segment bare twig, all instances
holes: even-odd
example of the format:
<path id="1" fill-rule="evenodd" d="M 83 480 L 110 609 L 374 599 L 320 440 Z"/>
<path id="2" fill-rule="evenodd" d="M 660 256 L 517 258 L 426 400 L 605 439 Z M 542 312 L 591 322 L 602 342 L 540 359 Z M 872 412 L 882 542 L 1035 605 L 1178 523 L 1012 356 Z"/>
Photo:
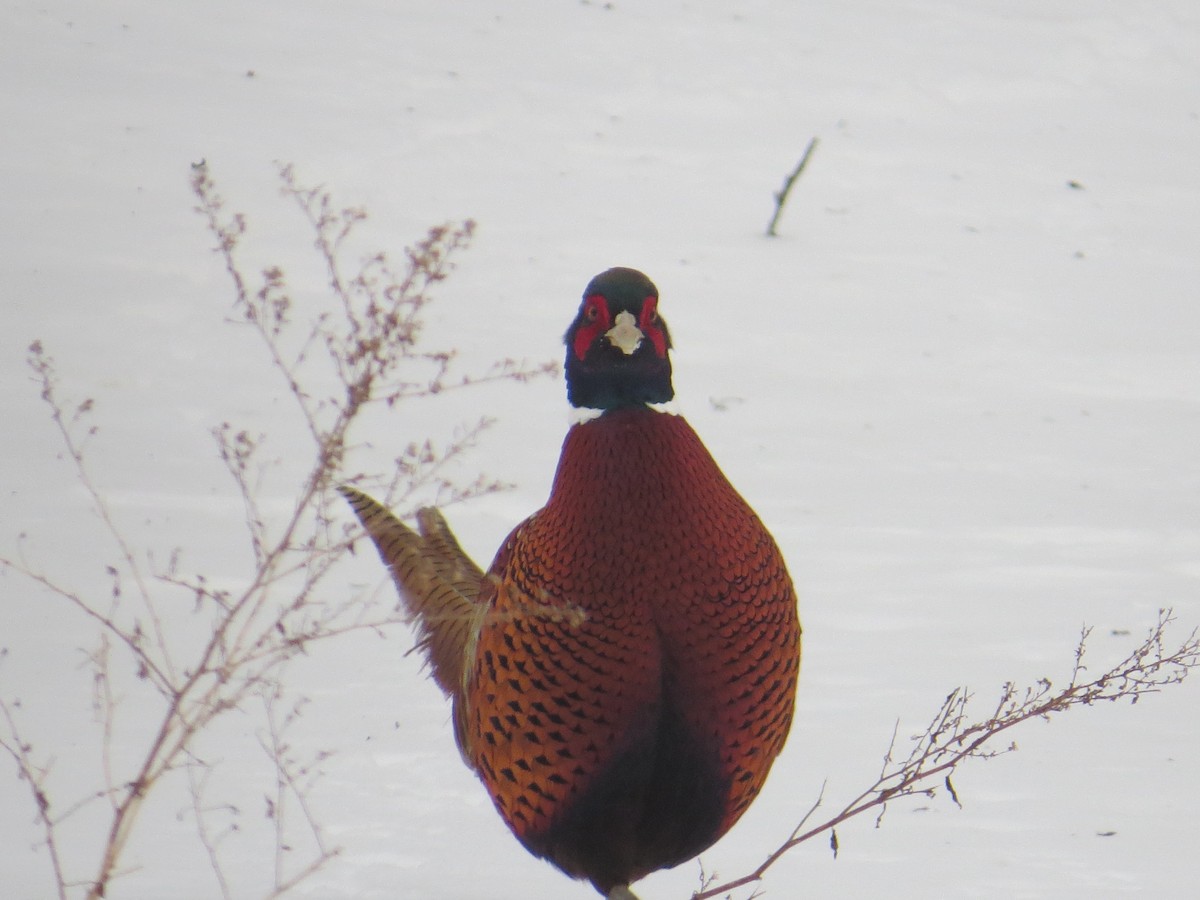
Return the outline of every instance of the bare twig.
<path id="1" fill-rule="evenodd" d="M 220 845 L 240 833 L 236 821 L 224 830 L 211 827 L 207 817 L 236 805 L 209 801 L 212 766 L 196 752 L 197 740 L 220 718 L 255 695 L 265 697 L 263 746 L 276 769 L 272 817 L 276 851 L 273 897 L 290 891 L 338 853 L 326 844 L 308 794 L 318 769 L 301 760 L 283 736 L 304 703 L 283 700 L 285 663 L 318 641 L 356 631 L 381 630 L 404 619 L 375 593 L 334 589 L 334 600 L 321 596 L 324 582 L 350 550 L 354 532 L 328 515 L 330 486 L 342 479 L 351 430 L 367 406 L 398 407 L 402 401 L 489 381 L 523 381 L 556 368 L 504 360 L 475 374 L 457 373 L 454 349 L 429 349 L 423 340 L 424 311 L 474 231 L 473 222 L 435 227 L 394 266 L 383 253 L 369 253 L 360 264 L 346 259 L 355 228 L 366 216 L 360 208 L 337 209 L 326 190 L 301 186 L 290 166 L 280 168 L 284 195 L 294 201 L 313 232 L 316 252 L 327 273 L 331 307 L 316 309 L 295 303 L 281 267 L 265 266 L 257 287 L 238 255 L 247 224 L 242 214 L 229 215 L 204 163 L 193 167 L 192 186 L 218 255 L 232 281 L 236 316 L 257 335 L 311 440 L 310 447 L 286 446 L 287 456 L 310 461 L 301 478 L 289 488 L 290 512 L 272 517 L 264 503 L 266 478 L 278 467 L 265 453 L 273 438 L 224 422 L 214 430 L 219 454 L 241 499 L 253 568 L 235 589 L 217 587 L 203 575 L 182 573 L 178 549 L 156 570 L 153 553 L 135 547 L 90 473 L 86 445 L 96 434 L 91 399 L 75 405 L 62 398 L 53 361 L 35 340 L 28 357 L 77 480 L 84 486 L 117 557 L 99 594 L 73 589 L 27 561 L 23 553 L 0 562 L 78 611 L 96 628 L 97 647 L 86 654 L 93 671 L 93 709 L 102 726 L 99 747 L 103 786 L 51 816 L 49 768 L 38 765 L 3 697 L 0 742 L 30 785 L 60 900 L 81 886 L 89 899 L 108 896 L 148 795 L 163 788 L 166 774 L 185 768 L 199 835 L 223 897 L 239 895 L 220 863 Z M 391 484 L 408 500 L 424 490 L 443 504 L 499 490 L 503 485 L 482 475 L 461 484 L 446 475 L 446 464 L 466 453 L 489 423 L 485 419 L 441 445 L 417 440 Z M 85 879 L 73 878 L 57 832 L 61 821 L 97 799 L 109 804 L 100 861 Z M 140 722 L 153 724 L 136 753 L 116 755 L 118 708 L 130 690 L 137 695 Z M 113 655 L 124 653 L 137 679 L 120 693 L 113 687 Z M 310 836 L 311 856 L 283 855 L 298 827 Z M 178 598 L 191 601 L 192 616 L 180 622 Z M 389 478 L 377 473 L 347 478 L 386 484 Z M 137 604 L 126 603 L 125 582 L 133 583 Z"/>
<path id="2" fill-rule="evenodd" d="M 186 768 L 198 838 L 205 851 L 222 897 L 226 900 L 230 900 L 233 896 L 219 857 L 219 847 L 223 840 L 233 833 L 233 826 L 227 826 L 220 834 L 214 834 L 209 822 L 209 817 L 214 810 L 204 803 L 208 784 L 214 770 L 202 760 L 189 756 Z M 231 804 L 220 804 L 222 810 L 235 815 L 240 811 Z"/>
<path id="3" fill-rule="evenodd" d="M 303 698 L 292 705 L 281 717 L 279 707 L 283 695 L 278 684 L 263 684 L 260 689 L 267 734 L 259 736 L 260 745 L 274 765 L 276 776 L 275 795 L 268 802 L 268 816 L 275 824 L 275 876 L 273 896 L 281 895 L 301 880 L 321 868 L 338 854 L 339 850 L 326 846 L 320 826 L 309 802 L 309 792 L 319 773 L 312 765 L 297 765 L 293 748 L 284 738 L 288 728 L 300 717 L 302 707 L 309 701 Z M 306 828 L 318 851 L 299 873 L 286 874 L 286 853 L 292 849 L 286 826 L 288 807 L 294 801 L 301 814 Z"/>
<path id="4" fill-rule="evenodd" d="M 36 815 L 42 834 L 42 841 L 47 849 L 54 877 L 56 891 L 60 900 L 67 900 L 66 881 L 57 841 L 56 821 L 51 815 L 51 804 L 45 788 L 45 782 L 48 769 L 33 760 L 33 747 L 24 740 L 19 730 L 9 703 L 0 697 L 0 712 L 4 719 L 7 737 L 0 736 L 0 746 L 15 762 L 19 779 L 25 781 L 32 795 Z"/>
<path id="5" fill-rule="evenodd" d="M 810 141 L 796 166 L 786 178 L 780 190 L 773 195 L 777 205 L 766 231 L 766 237 L 777 237 L 777 227 L 787 200 L 793 186 L 803 172 L 818 143 L 818 139 L 815 135 Z"/>
<path id="6" fill-rule="evenodd" d="M 1125 700 L 1135 704 L 1142 697 L 1183 681 L 1190 671 L 1200 666 L 1200 637 L 1195 629 L 1179 644 L 1169 648 L 1164 637 L 1174 618 L 1170 610 L 1162 610 L 1145 640 L 1120 661 L 1099 676 L 1085 681 L 1084 659 L 1090 628 L 1084 628 L 1075 650 L 1074 666 L 1068 684 L 1058 689 L 1045 677 L 1023 690 L 1010 682 L 1003 685 L 998 701 L 981 721 L 971 721 L 967 712 L 973 696 L 961 687 L 951 691 L 922 734 L 913 737 L 910 754 L 902 760 L 895 759 L 896 732 L 884 757 L 883 767 L 877 780 L 826 821 L 806 829 L 802 824 L 752 872 L 720 885 L 708 887 L 692 895 L 692 900 L 705 900 L 762 880 L 767 871 L 783 856 L 800 844 L 829 831 L 836 855 L 835 827 L 868 811 L 877 811 L 877 826 L 888 803 L 909 796 L 933 796 L 941 785 L 955 803 L 960 800 L 950 781 L 951 773 L 968 758 L 987 759 L 1016 749 L 1014 743 L 993 747 L 994 742 L 1015 726 L 1032 719 L 1047 719 L 1075 707 Z"/>

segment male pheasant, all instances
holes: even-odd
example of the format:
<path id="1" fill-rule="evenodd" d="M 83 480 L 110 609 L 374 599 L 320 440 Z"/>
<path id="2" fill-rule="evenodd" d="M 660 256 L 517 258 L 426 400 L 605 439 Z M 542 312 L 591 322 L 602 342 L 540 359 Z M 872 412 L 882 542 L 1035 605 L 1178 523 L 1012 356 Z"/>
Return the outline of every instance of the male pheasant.
<path id="1" fill-rule="evenodd" d="M 416 621 L 434 679 L 453 700 L 455 735 L 464 759 L 484 783 L 502 817 L 526 849 L 611 898 L 633 898 L 627 885 L 656 870 L 685 862 L 711 845 L 739 819 L 758 792 L 784 743 L 793 715 L 801 635 L 793 586 L 776 543 L 683 418 L 660 407 L 673 399 L 668 329 L 658 312 L 658 290 L 644 274 L 616 267 L 593 278 L 565 338 L 568 399 L 581 413 L 566 436 L 548 503 L 508 535 L 486 575 L 465 555 L 437 510 L 421 510 L 416 534 L 366 495 L 347 487 L 343 491 L 392 573 L 405 606 Z"/>

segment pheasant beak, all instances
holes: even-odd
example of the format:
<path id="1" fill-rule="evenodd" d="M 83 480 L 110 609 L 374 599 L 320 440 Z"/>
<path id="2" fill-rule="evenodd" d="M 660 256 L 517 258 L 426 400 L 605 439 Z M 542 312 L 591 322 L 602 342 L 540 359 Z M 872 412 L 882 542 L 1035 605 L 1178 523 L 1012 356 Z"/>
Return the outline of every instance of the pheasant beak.
<path id="1" fill-rule="evenodd" d="M 609 343 L 618 348 L 626 355 L 632 355 L 639 347 L 644 337 L 643 333 L 637 324 L 637 320 L 633 314 L 627 311 L 622 311 L 615 317 L 615 325 L 605 333 Z"/>

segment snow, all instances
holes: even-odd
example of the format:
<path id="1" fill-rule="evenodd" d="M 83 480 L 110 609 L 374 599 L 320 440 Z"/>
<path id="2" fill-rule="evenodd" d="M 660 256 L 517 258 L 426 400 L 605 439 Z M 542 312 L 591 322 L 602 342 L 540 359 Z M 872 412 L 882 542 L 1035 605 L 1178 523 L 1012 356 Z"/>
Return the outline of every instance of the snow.
<path id="1" fill-rule="evenodd" d="M 828 809 L 872 782 L 893 729 L 918 731 L 951 688 L 964 684 L 989 699 L 1005 680 L 1063 679 L 1083 622 L 1099 664 L 1129 650 L 1167 605 L 1186 629 L 1200 623 L 1200 14 L 1190 0 L 920 0 L 826 4 L 680 2 L 232 3 L 8 3 L 1 35 L 0 392 L 9 426 L 0 435 L 0 556 L 20 555 L 78 589 L 105 590 L 110 549 L 69 467 L 23 360 L 34 338 L 58 361 L 64 394 L 96 399 L 92 470 L 130 536 L 162 557 L 183 546 L 190 566 L 233 585 L 247 573 L 239 503 L 207 432 L 222 421 L 273 435 L 284 466 L 295 427 L 281 385 L 250 336 L 226 323 L 233 297 L 188 188 L 190 164 L 205 159 L 222 195 L 249 218 L 248 262 L 283 264 L 305 297 L 322 297 L 305 225 L 278 194 L 273 160 L 295 162 L 300 179 L 370 211 L 363 240 L 395 251 L 445 219 L 476 218 L 480 234 L 440 293 L 430 332 L 481 366 L 498 357 L 552 359 L 588 278 L 613 264 L 640 267 L 656 281 L 675 344 L 676 385 L 683 412 L 782 544 L 800 591 L 806 642 L 796 729 L 761 798 L 703 862 L 729 878 L 756 864 L 824 790 Z M 962 768 L 955 781 L 963 810 L 945 798 L 893 805 L 879 830 L 863 820 L 841 827 L 836 861 L 822 840 L 803 846 L 769 875 L 770 896 L 1020 898 L 1182 896 L 1195 887 L 1200 779 L 1200 687 L 1190 682 L 1133 706 L 1094 708 L 1014 731 L 1020 752 Z M 398 632 L 329 644 L 288 672 L 309 703 L 297 743 L 330 751 L 311 801 L 340 857 L 295 892 L 304 897 L 593 897 L 517 846 L 454 750 L 446 706 Z M 18 699 L 24 736 L 57 759 L 52 783 L 62 803 L 97 786 L 86 621 L 11 572 L 0 579 L 0 696 Z M 566 420 L 561 385 L 546 381 L 455 395 L 436 408 L 378 421 L 358 464 L 384 468 L 405 442 L 487 414 L 499 419 L 473 460 L 517 489 L 451 510 L 451 521 L 474 557 L 485 563 L 509 527 L 544 501 Z M 113 897 L 220 896 L 193 829 L 185 787 L 149 804 Z M 222 845 L 234 897 L 268 890 L 272 849 L 261 830 L 262 795 L 274 790 L 248 715 L 227 719 L 207 746 L 241 810 L 243 827 Z M 27 791 L 0 762 L 0 842 L 5 896 L 35 899 L 53 894 Z M 793 192 L 775 240 L 763 237 L 777 189 L 813 134 L 821 143 Z M 691 863 L 641 882 L 643 900 L 689 897 L 699 873 Z M 81 815 L 67 829 L 76 873 L 85 875 L 97 840 Z M 121 751 L 147 726 L 126 709 Z M 364 558 L 359 579 L 380 578 Z"/>

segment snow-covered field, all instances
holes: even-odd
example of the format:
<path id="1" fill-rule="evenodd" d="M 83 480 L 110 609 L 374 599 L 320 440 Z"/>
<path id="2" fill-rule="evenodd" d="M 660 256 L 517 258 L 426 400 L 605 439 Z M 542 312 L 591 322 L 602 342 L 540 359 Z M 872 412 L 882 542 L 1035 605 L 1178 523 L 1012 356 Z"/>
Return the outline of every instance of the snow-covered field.
<path id="1" fill-rule="evenodd" d="M 91 464 L 125 529 L 161 557 L 180 546 L 195 569 L 235 583 L 246 574 L 239 500 L 217 460 L 209 429 L 222 421 L 287 436 L 285 391 L 251 339 L 227 323 L 232 293 L 189 191 L 190 164 L 205 159 L 224 197 L 249 217 L 248 262 L 282 262 L 314 299 L 322 295 L 303 223 L 277 192 L 275 159 L 372 213 L 361 234 L 394 252 L 444 219 L 476 218 L 480 234 L 440 292 L 431 333 L 480 366 L 498 357 L 554 358 L 585 281 L 610 264 L 642 267 L 658 284 L 676 345 L 676 385 L 685 414 L 782 544 L 800 591 L 806 642 L 797 725 L 762 797 L 704 864 L 731 877 L 754 865 L 824 790 L 830 809 L 872 782 L 895 723 L 916 732 L 955 685 L 991 698 L 1003 682 L 1067 677 L 1080 625 L 1091 623 L 1097 664 L 1128 651 L 1168 605 L 1187 629 L 1200 622 L 1200 21 L 1194 0 L 851 0 L 841 3 L 518 0 L 514 2 L 8 2 L 0 14 L 0 399 L 0 555 L 24 557 L 72 586 L 102 590 L 108 550 L 23 361 L 35 338 L 57 359 L 65 392 L 97 401 Z M 1045 898 L 1186 897 L 1199 890 L 1200 685 L 1186 682 L 1142 703 L 1084 710 L 1014 731 L 1020 752 L 962 768 L 955 781 L 963 810 L 943 795 L 841 827 L 836 861 L 822 840 L 798 849 L 769 876 L 770 897 Z M 290 671 L 308 697 L 301 744 L 331 751 L 311 802 L 340 856 L 296 892 L 313 898 L 585 898 L 593 895 L 519 849 L 454 751 L 446 707 L 399 632 L 329 644 Z M 54 763 L 62 804 L 87 788 L 94 763 L 86 621 L 12 572 L 0 578 L 0 697 L 20 701 L 21 732 Z M 486 414 L 499 419 L 471 462 L 518 487 L 452 511 L 463 542 L 485 563 L 509 527 L 544 501 L 566 419 L 561 386 L 549 380 L 448 396 L 435 409 L 381 424 L 358 464 L 382 468 L 407 441 Z M 220 896 L 181 791 L 148 806 L 114 898 Z M 267 791 L 252 726 L 233 716 L 207 753 L 223 762 L 246 826 L 222 845 L 233 897 L 260 896 L 271 878 L 271 854 L 256 833 Z M 27 789 L 0 756 L 0 895 L 34 900 L 54 894 Z M 813 135 L 821 142 L 786 209 L 777 240 L 762 237 L 779 185 Z M 685 899 L 699 880 L 693 864 L 642 882 L 644 900 Z M 78 876 L 90 862 L 85 813 L 67 845 Z M 363 554 L 361 580 L 382 576 Z"/>

